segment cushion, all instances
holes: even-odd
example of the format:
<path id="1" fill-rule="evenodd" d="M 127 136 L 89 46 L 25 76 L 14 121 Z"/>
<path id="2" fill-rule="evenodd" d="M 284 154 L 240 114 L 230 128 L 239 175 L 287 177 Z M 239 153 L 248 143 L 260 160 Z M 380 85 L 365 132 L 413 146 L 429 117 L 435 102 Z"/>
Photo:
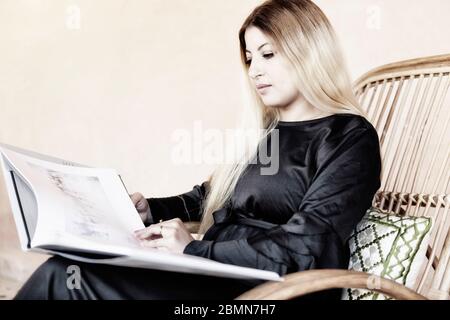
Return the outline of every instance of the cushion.
<path id="1" fill-rule="evenodd" d="M 422 265 L 426 259 L 426 253 L 432 221 L 430 217 L 420 217 L 402 216 L 394 214 L 389 214 L 375 207 L 370 207 L 349 238 L 350 255 L 349 269 L 374 274 L 397 282 L 409 288 L 413 288 Z M 342 299 L 349 300 L 382 300 L 391 298 L 375 292 L 363 289 L 352 289 L 348 288 L 343 291 Z"/>

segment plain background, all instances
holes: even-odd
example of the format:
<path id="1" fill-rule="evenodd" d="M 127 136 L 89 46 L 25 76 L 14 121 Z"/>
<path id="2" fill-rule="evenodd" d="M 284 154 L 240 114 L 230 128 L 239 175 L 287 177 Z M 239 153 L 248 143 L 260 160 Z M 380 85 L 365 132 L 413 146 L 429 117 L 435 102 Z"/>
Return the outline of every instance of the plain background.
<path id="1" fill-rule="evenodd" d="M 167 196 L 185 192 L 205 180 L 214 167 L 205 163 L 175 164 L 172 158 L 174 143 L 171 136 L 178 128 L 193 131 L 194 123 L 201 123 L 203 128 L 227 129 L 234 126 L 242 105 L 238 33 L 239 27 L 253 8 L 263 1 L 251 0 L 78 0 L 0 0 L 0 142 L 6 143 L 93 166 L 115 168 L 120 172 L 130 192 L 139 191 L 148 196 Z M 448 36 L 450 4 L 449 0 L 316 0 L 318 4 L 329 17 L 337 32 L 353 80 L 374 67 L 399 60 L 450 53 L 450 40 Z M 0 257 L 18 246 L 2 178 L 0 184 Z"/>

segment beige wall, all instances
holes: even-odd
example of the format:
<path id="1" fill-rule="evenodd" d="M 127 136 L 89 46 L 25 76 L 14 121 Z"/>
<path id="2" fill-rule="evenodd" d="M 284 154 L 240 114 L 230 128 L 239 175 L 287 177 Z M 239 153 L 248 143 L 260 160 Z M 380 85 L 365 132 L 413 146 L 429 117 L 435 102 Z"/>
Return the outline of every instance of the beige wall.
<path id="1" fill-rule="evenodd" d="M 401 60 L 439 54 L 450 53 L 450 39 L 446 30 L 450 30 L 450 21 L 447 16 L 450 11 L 450 1 L 446 0 L 338 0 L 317 0 L 316 2 L 329 17 L 337 32 L 347 59 L 350 72 L 354 80 L 371 68 L 384 64 Z"/>
<path id="2" fill-rule="evenodd" d="M 149 196 L 165 196 L 183 192 L 205 179 L 213 167 L 202 164 L 176 166 L 171 160 L 171 133 L 178 128 L 192 129 L 194 121 L 201 120 L 204 128 L 227 128 L 234 125 L 241 101 L 237 32 L 244 18 L 260 0 L 132 0 L 71 0 L 0 0 L 0 141 L 90 165 L 116 168 L 122 175 L 130 191 L 140 191 Z M 450 52 L 449 22 L 450 1 L 444 0 L 316 0 L 334 24 L 341 41 L 353 79 L 374 66 L 402 59 Z M 0 186 L 0 249 L 9 246 L 15 233 L 5 221 L 9 208 L 2 180 Z M 77 9 L 81 17 L 77 21 Z"/>

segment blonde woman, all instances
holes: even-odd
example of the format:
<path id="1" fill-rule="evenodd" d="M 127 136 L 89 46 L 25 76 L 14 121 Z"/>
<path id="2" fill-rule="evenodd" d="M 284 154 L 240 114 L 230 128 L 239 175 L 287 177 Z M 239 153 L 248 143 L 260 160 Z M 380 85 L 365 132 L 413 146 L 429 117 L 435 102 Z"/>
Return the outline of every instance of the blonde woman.
<path id="1" fill-rule="evenodd" d="M 245 21 L 239 33 L 242 63 L 247 75 L 252 109 L 247 128 L 262 129 L 259 136 L 247 140 L 249 151 L 234 163 L 220 166 L 213 173 L 211 178 L 187 193 L 172 197 L 146 199 L 140 192 L 130 196 L 147 227 L 135 233 L 143 245 L 161 250 L 198 256 L 229 264 L 275 271 L 281 275 L 316 268 L 347 268 L 349 256 L 347 240 L 351 232 L 370 206 L 372 198 L 380 185 L 381 165 L 377 132 L 366 119 L 352 92 L 351 85 L 333 29 L 323 12 L 310 0 L 269 0 L 257 7 Z M 82 284 L 80 290 L 70 290 L 66 288 L 67 266 L 73 262 L 60 258 L 52 258 L 38 269 L 15 298 L 62 299 L 130 298 L 137 299 L 230 299 L 262 282 L 221 278 L 169 272 L 82 264 Z M 278 170 L 272 174 L 262 174 L 263 164 L 251 162 L 256 156 L 262 143 L 271 141 L 277 133 L 278 149 L 273 151 L 278 158 Z M 193 238 L 181 221 L 200 221 L 203 237 L 200 241 Z M 339 291 L 328 291 L 315 297 L 339 298 Z"/>

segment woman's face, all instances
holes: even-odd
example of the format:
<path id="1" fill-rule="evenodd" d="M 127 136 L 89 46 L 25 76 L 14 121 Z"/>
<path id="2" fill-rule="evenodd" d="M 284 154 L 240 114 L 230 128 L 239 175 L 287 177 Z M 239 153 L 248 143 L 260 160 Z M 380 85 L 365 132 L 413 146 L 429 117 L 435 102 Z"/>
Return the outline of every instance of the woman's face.
<path id="1" fill-rule="evenodd" d="M 277 51 L 268 37 L 256 27 L 250 25 L 245 32 L 246 52 L 246 61 L 248 68 L 248 74 L 254 85 L 264 104 L 269 107 L 274 107 L 283 108 L 287 107 L 300 97 L 300 93 L 293 80 L 290 72 L 290 68 L 287 62 Z M 263 85 L 269 85 L 266 87 Z"/>

